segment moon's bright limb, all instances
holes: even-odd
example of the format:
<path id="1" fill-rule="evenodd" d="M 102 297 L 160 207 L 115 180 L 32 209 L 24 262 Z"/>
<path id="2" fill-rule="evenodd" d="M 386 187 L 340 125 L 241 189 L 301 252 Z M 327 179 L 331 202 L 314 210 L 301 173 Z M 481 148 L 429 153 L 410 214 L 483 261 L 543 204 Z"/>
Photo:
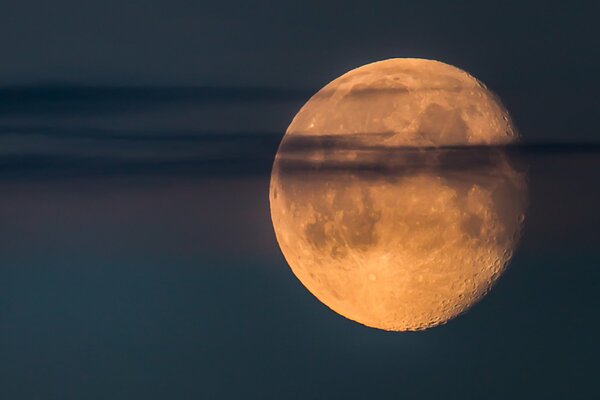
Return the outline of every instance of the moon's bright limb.
<path id="1" fill-rule="evenodd" d="M 493 94 L 467 73 L 439 62 L 413 59 L 395 59 L 367 65 L 347 73 L 323 88 L 297 114 L 287 131 L 273 166 L 270 191 L 271 214 L 279 245 L 293 272 L 312 294 L 329 307 L 343 316 L 371 327 L 398 331 L 423 329 L 444 323 L 466 310 L 487 292 L 506 267 L 518 239 L 524 214 L 526 186 L 523 174 L 512 168 L 504 154 L 495 148 L 467 147 L 471 145 L 501 145 L 515 141 L 517 134 L 506 111 Z"/>

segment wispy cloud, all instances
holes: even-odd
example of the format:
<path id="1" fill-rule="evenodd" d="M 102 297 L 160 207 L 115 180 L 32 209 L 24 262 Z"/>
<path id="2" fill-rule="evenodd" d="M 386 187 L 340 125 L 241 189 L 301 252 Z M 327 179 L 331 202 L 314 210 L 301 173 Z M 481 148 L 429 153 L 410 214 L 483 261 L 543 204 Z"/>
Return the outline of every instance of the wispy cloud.
<path id="1" fill-rule="evenodd" d="M 68 86 L 40 86 L 36 87 L 6 87 L 0 89 L 0 176 L 56 176 L 161 173 L 226 174 L 232 175 L 268 174 L 286 126 L 310 93 L 296 90 L 261 88 L 172 87 L 168 88 Z M 392 132 L 365 132 L 343 136 L 323 134 L 316 136 L 298 135 L 295 140 L 287 140 L 280 154 L 290 167 L 297 168 L 353 168 L 381 170 L 391 160 L 406 171 L 419 165 L 438 167 L 441 163 L 453 168 L 468 168 L 488 162 L 499 152 L 516 159 L 560 153 L 600 152 L 599 145 L 551 143 L 529 145 L 523 144 L 498 148 L 484 146 L 463 148 L 458 146 L 444 148 L 416 149 L 371 145 L 373 136 L 384 139 Z M 315 163 L 316 152 L 320 161 Z"/>
<path id="2" fill-rule="evenodd" d="M 0 117 L 10 115 L 69 115 L 74 114 L 78 116 L 92 114 L 121 113 L 180 105 L 187 103 L 198 105 L 206 104 L 265 103 L 306 100 L 311 92 L 299 90 L 262 87 L 126 87 L 80 86 L 42 85 L 40 86 L 12 86 L 0 88 Z"/>

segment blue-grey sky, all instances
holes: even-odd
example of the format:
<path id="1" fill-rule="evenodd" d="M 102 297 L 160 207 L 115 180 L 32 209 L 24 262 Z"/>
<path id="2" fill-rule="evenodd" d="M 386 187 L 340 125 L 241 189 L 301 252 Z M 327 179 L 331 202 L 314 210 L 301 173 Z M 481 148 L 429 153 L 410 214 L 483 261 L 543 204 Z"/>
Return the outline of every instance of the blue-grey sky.
<path id="1" fill-rule="evenodd" d="M 213 2 L 176 0 L 0 0 L 0 398 L 14 400 L 118 399 L 479 399 L 592 398 L 597 391 L 600 325 L 598 321 L 600 164 L 597 114 L 600 58 L 597 1 L 490 1 L 222 0 Z M 391 57 L 421 57 L 441 60 L 472 73 L 500 95 L 529 146 L 511 148 L 511 162 L 529 171 L 529 207 L 521 246 L 499 284 L 469 313 L 435 329 L 417 333 L 397 334 L 369 329 L 338 316 L 310 295 L 292 274 L 278 248 L 269 214 L 269 175 L 278 143 L 295 114 L 317 89 L 353 67 Z M 469 160 L 453 150 L 454 158 L 463 169 Z"/>
<path id="2" fill-rule="evenodd" d="M 96 1 L 58 0 L 50 2 L 37 0 L 4 0 L 0 14 L 1 84 L 56 82 L 159 85 L 249 85 L 320 86 L 347 69 L 371 61 L 392 57 L 414 56 L 439 59 L 473 72 L 484 81 L 509 85 L 516 82 L 554 88 L 558 82 L 598 82 L 594 75 L 599 61 L 596 40 L 599 33 L 595 19 L 599 8 L 595 1 L 506 1 L 493 3 L 477 1 L 320 1 L 314 0 L 262 1 L 250 0 L 197 1 L 177 0 L 120 1 L 114 0 Z"/>

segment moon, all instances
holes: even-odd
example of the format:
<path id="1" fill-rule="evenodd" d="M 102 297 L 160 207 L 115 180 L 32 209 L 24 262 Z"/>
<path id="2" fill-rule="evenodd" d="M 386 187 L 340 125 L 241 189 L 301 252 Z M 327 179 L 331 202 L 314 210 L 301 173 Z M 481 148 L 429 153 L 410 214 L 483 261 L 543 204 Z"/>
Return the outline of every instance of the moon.
<path id="1" fill-rule="evenodd" d="M 270 188 L 271 217 L 279 246 L 293 273 L 314 296 L 338 314 L 369 327 L 393 331 L 421 330 L 442 324 L 463 313 L 484 296 L 505 270 L 520 237 L 525 213 L 527 187 L 525 174 L 512 165 L 502 147 L 518 140 L 518 133 L 500 100 L 480 82 L 462 70 L 437 61 L 414 59 L 393 59 L 365 65 L 343 75 L 324 87 L 305 104 L 292 121 L 282 141 L 273 165 Z"/>

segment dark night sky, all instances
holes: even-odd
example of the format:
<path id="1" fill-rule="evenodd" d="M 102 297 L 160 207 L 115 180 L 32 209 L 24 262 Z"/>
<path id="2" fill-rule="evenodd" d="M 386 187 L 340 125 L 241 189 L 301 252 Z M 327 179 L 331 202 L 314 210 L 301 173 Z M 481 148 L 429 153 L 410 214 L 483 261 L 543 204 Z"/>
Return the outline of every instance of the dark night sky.
<path id="1" fill-rule="evenodd" d="M 596 2 L 528 1 L 480 2 L 408 1 L 247 1 L 235 0 L 212 2 L 173 0 L 128 1 L 89 1 L 61 0 L 50 2 L 25 0 L 2 2 L 0 45 L 3 61 L 0 67 L 0 81 L 4 84 L 42 82 L 59 82 L 156 85 L 254 85 L 304 87 L 318 87 L 347 69 L 370 61 L 393 57 L 409 56 L 440 59 L 475 73 L 485 81 L 511 85 L 528 83 L 554 88 L 559 80 L 572 85 L 598 82 L 593 75 L 600 60 L 596 44 L 598 33 L 596 21 L 598 7 Z"/>
<path id="2" fill-rule="evenodd" d="M 598 1 L 303 1 L 69 0 L 0 0 L 0 375 L 0 399 L 51 399 L 402 399 L 589 399 L 597 394 L 598 350 L 600 185 L 598 116 L 600 8 Z M 269 215 L 269 173 L 277 147 L 294 114 L 316 90 L 351 68 L 390 57 L 420 57 L 440 60 L 468 71 L 498 93 L 518 125 L 527 146 L 513 148 L 516 163 L 529 171 L 529 206 L 523 240 L 509 268 L 493 290 L 467 314 L 434 329 L 416 333 L 390 333 L 364 327 L 335 314 L 309 294 L 290 271 L 278 247 Z"/>

